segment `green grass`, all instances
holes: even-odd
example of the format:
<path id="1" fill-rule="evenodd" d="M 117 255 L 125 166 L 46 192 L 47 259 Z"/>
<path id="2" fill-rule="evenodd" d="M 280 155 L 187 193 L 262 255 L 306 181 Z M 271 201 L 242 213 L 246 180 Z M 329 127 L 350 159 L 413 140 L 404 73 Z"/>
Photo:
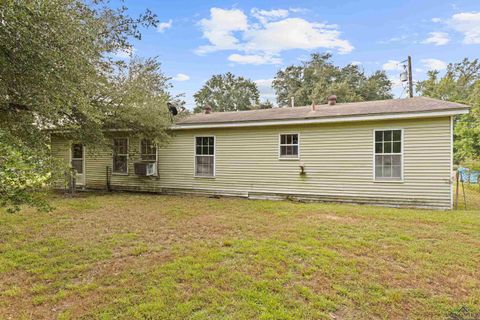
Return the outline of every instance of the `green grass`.
<path id="1" fill-rule="evenodd" d="M 463 306 L 480 313 L 480 207 L 454 211 L 434 211 L 331 204 L 305 204 L 284 202 L 129 194 L 89 195 L 73 198 L 53 197 L 54 211 L 47 214 L 26 209 L 18 214 L 0 213 L 0 318 L 51 319 L 91 318 L 110 319 L 294 319 L 443 318 Z"/>

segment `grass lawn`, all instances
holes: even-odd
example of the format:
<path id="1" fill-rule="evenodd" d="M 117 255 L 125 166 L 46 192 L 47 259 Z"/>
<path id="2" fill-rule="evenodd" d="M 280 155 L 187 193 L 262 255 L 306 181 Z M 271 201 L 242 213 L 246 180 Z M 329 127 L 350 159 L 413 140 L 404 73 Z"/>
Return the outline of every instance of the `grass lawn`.
<path id="1" fill-rule="evenodd" d="M 53 197 L 56 210 L 46 214 L 27 209 L 17 214 L 0 213 L 0 318 L 52 319 L 89 318 L 206 319 L 358 319 L 377 318 L 422 319 L 443 318 L 463 306 L 480 313 L 480 205 L 468 211 L 434 211 L 331 204 L 304 204 L 282 201 L 260 201 L 132 194 L 82 194 L 75 198 Z"/>

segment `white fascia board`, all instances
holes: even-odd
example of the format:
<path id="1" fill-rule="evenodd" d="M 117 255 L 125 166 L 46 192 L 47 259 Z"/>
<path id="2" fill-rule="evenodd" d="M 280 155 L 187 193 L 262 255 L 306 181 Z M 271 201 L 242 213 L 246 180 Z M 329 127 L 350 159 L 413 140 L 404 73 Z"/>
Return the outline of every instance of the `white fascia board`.
<path id="1" fill-rule="evenodd" d="M 416 118 L 422 118 L 439 117 L 459 115 L 468 113 L 470 109 L 456 109 L 454 110 L 450 110 L 427 112 L 420 112 L 402 113 L 390 114 L 370 115 L 348 116 L 307 119 L 299 119 L 291 120 L 287 119 L 283 120 L 251 121 L 240 122 L 222 123 L 189 124 L 179 125 L 174 125 L 170 128 L 174 130 L 203 129 L 204 128 L 227 128 L 248 127 L 269 126 L 286 125 L 309 124 L 325 123 L 344 122 L 366 121 L 379 120 L 407 119 Z"/>

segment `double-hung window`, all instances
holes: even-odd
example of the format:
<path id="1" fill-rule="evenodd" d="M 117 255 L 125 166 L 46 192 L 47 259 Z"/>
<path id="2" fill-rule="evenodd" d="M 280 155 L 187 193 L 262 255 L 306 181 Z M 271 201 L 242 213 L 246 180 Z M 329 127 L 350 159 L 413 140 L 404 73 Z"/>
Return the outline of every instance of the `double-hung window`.
<path id="1" fill-rule="evenodd" d="M 215 136 L 204 136 L 202 137 L 195 137 L 195 176 L 200 177 L 215 177 Z"/>
<path id="2" fill-rule="evenodd" d="M 128 138 L 113 138 L 113 168 L 112 172 L 120 174 L 128 174 Z"/>
<path id="3" fill-rule="evenodd" d="M 140 152 L 141 160 L 144 161 L 149 161 L 151 162 L 156 161 L 157 154 L 156 147 L 152 140 L 148 139 L 142 139 L 141 142 L 140 148 Z"/>
<path id="4" fill-rule="evenodd" d="M 279 158 L 282 159 L 298 159 L 299 157 L 299 135 L 297 134 L 280 134 L 279 149 Z"/>
<path id="5" fill-rule="evenodd" d="M 403 131 L 399 129 L 393 130 L 374 130 L 375 139 L 374 174 L 376 180 L 403 180 Z"/>

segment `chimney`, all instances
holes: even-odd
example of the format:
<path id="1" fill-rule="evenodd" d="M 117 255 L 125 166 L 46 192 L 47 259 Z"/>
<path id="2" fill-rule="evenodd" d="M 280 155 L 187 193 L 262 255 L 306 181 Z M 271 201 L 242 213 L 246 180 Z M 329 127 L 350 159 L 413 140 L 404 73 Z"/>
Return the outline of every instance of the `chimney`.
<path id="1" fill-rule="evenodd" d="M 335 95 L 330 95 L 328 98 L 328 104 L 330 105 L 334 105 L 336 104 L 337 96 Z"/>
<path id="2" fill-rule="evenodd" d="M 311 110 L 312 111 L 316 111 L 316 106 L 314 101 L 312 101 Z"/>
<path id="3" fill-rule="evenodd" d="M 291 107 L 294 107 L 295 105 L 294 99 L 295 99 L 292 95 L 291 100 Z"/>
<path id="4" fill-rule="evenodd" d="M 212 111 L 212 110 L 211 106 L 207 105 L 206 105 L 204 109 L 204 113 L 206 114 L 210 114 Z"/>

